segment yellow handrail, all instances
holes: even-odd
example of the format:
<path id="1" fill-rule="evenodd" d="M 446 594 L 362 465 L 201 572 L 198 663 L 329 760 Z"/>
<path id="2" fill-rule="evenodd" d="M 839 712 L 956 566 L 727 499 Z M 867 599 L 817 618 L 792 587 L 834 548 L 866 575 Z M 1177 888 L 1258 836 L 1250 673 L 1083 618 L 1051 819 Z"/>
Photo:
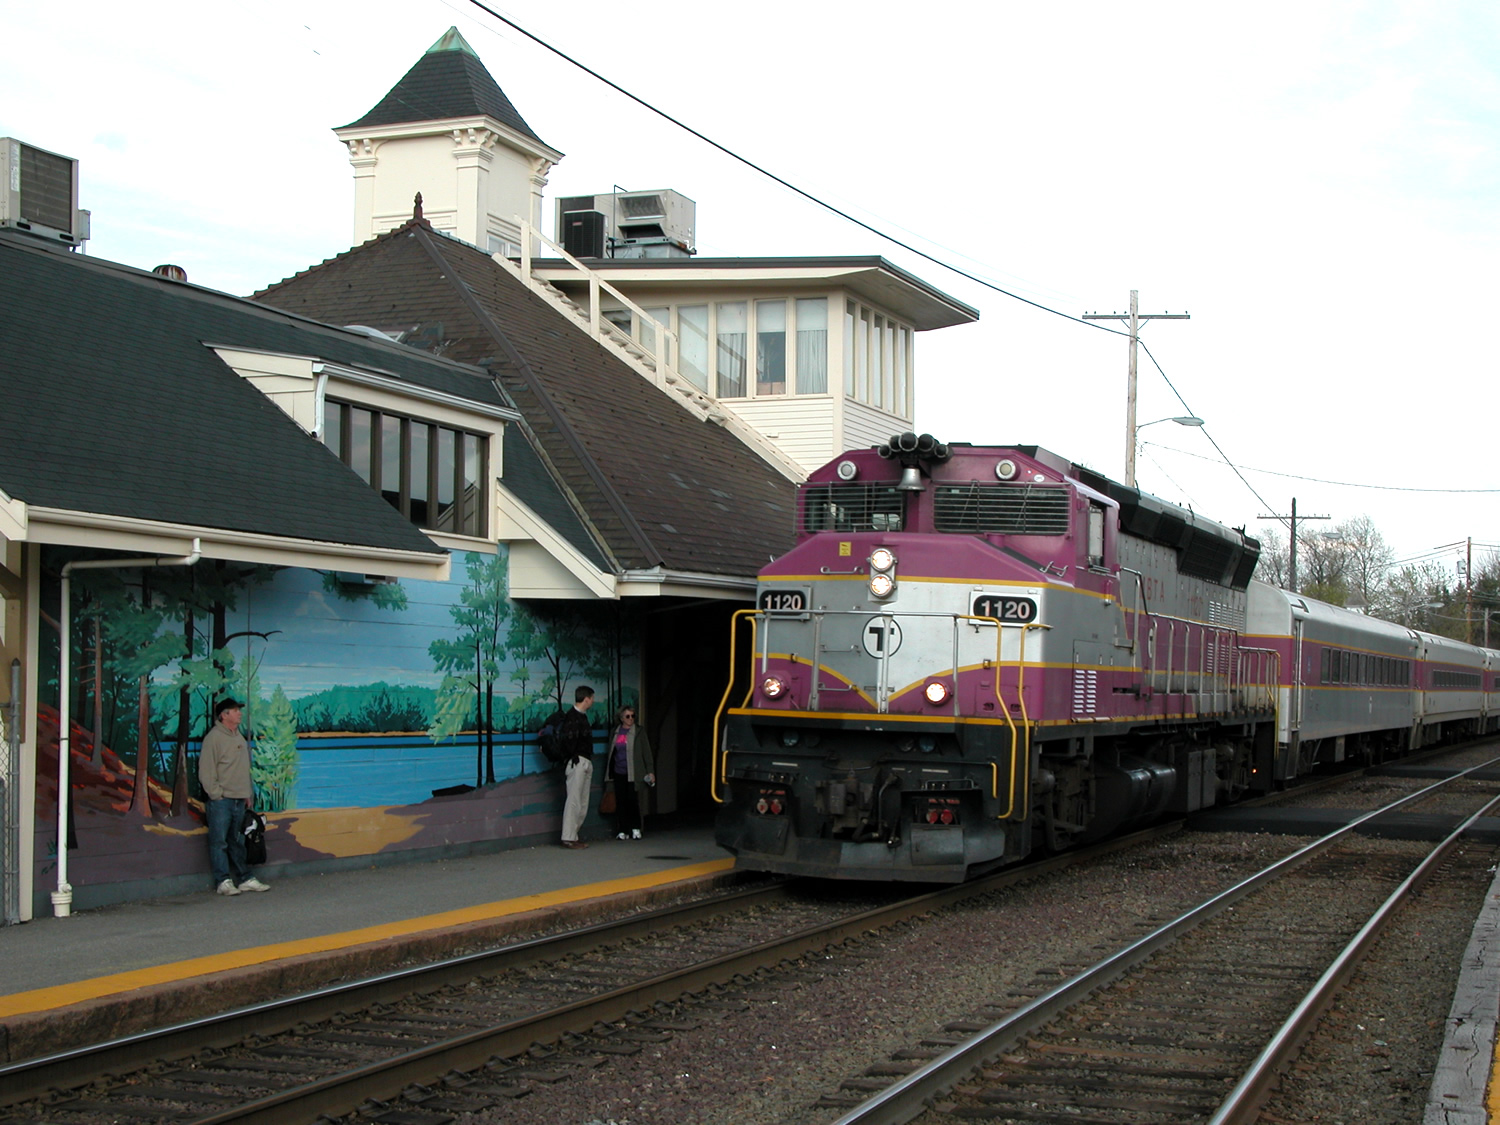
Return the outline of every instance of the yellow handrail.
<path id="1" fill-rule="evenodd" d="M 738 609 L 732 614 L 729 674 L 724 692 L 715 715 L 711 751 L 710 794 L 714 803 L 724 803 L 724 798 L 720 796 L 718 789 L 720 782 L 727 782 L 727 753 L 720 754 L 720 727 L 734 682 L 734 665 L 739 619 L 744 616 L 751 616 L 751 659 L 752 671 L 749 688 L 744 703 L 748 703 L 754 688 L 755 677 L 753 670 L 756 627 L 755 619 L 761 612 L 757 609 Z"/>

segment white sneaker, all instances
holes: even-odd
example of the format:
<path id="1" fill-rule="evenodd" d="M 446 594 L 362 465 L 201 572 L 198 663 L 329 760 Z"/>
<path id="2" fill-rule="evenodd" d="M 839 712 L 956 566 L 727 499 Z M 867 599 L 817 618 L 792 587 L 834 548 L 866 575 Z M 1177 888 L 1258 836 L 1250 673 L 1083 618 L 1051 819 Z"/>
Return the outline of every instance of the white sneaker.
<path id="1" fill-rule="evenodd" d="M 241 893 L 240 889 L 233 883 L 231 879 L 226 878 L 217 885 L 217 894 L 225 896 L 235 896 Z"/>
<path id="2" fill-rule="evenodd" d="M 632 829 L 632 840 L 638 840 L 642 839 L 642 831 L 639 829 Z"/>
<path id="3" fill-rule="evenodd" d="M 251 892 L 262 892 L 269 891 L 270 887 L 253 876 L 248 878 L 239 884 L 237 890 L 242 892 L 246 891 Z"/>
<path id="4" fill-rule="evenodd" d="M 617 839 L 623 841 L 628 839 L 627 833 L 623 832 L 617 834 Z"/>

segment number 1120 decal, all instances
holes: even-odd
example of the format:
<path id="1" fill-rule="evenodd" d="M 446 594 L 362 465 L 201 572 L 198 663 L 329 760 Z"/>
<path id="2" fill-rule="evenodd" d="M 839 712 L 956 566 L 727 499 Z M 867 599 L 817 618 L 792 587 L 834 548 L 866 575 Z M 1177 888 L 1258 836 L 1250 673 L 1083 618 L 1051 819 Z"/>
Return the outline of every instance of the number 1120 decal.
<path id="1" fill-rule="evenodd" d="M 1037 603 L 1031 598 L 1006 595 L 984 594 L 975 598 L 971 614 L 975 616 L 996 618 L 1003 623 L 1013 623 L 1022 624 L 1035 622 L 1038 612 Z"/>

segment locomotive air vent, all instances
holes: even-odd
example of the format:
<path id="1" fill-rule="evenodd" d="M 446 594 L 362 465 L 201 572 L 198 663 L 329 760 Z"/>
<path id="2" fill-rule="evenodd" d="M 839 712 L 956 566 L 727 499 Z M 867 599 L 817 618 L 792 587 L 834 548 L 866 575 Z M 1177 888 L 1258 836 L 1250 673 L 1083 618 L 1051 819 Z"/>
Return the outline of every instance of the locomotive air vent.
<path id="1" fill-rule="evenodd" d="M 934 491 L 934 525 L 937 531 L 970 534 L 1064 535 L 1069 529 L 1069 493 L 1064 487 L 969 483 L 955 485 L 943 484 Z"/>

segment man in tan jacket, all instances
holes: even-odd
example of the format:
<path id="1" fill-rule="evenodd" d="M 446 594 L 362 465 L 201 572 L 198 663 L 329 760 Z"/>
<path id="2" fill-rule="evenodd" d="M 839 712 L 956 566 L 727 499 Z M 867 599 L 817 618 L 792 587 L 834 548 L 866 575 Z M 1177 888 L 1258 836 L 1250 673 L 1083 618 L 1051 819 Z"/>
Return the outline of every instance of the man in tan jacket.
<path id="1" fill-rule="evenodd" d="M 243 704 L 231 698 L 219 700 L 214 709 L 215 723 L 203 739 L 199 761 L 199 779 L 205 794 L 210 864 L 218 895 L 233 896 L 245 891 L 264 892 L 270 887 L 250 874 L 246 861 L 244 823 L 246 811 L 253 807 L 254 791 L 251 779 L 249 747 L 238 729 L 243 715 Z"/>

